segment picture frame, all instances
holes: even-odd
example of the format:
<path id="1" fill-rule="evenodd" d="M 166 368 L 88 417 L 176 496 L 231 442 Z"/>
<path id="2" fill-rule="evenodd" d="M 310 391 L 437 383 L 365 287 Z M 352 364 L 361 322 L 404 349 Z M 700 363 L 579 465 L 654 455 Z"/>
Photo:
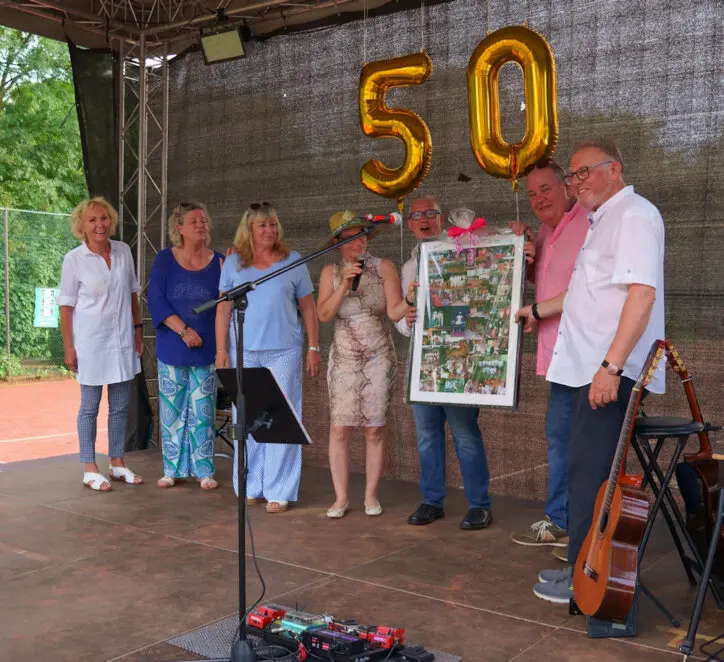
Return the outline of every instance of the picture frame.
<path id="1" fill-rule="evenodd" d="M 418 262 L 417 319 L 412 330 L 408 374 L 408 401 L 412 403 L 448 405 L 517 407 L 522 337 L 522 326 L 514 321 L 515 312 L 522 306 L 526 264 L 523 249 L 525 238 L 508 232 L 485 236 L 470 236 L 457 241 L 444 239 L 424 242 L 420 245 Z"/>

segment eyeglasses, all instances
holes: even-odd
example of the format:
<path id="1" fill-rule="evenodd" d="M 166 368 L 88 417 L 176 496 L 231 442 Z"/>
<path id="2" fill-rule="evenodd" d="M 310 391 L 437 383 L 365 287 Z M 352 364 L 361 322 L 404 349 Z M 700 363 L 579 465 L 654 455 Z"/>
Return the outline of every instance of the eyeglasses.
<path id="1" fill-rule="evenodd" d="M 408 215 L 408 219 L 413 220 L 420 220 L 424 217 L 428 219 L 432 219 L 441 214 L 441 210 L 427 210 L 423 211 L 418 211 L 412 212 Z"/>
<path id="2" fill-rule="evenodd" d="M 270 203 L 266 202 L 263 202 L 259 203 L 252 203 L 249 205 L 249 209 L 253 211 L 257 211 L 261 209 L 262 208 L 271 208 L 272 206 Z"/>
<path id="3" fill-rule="evenodd" d="M 580 182 L 585 181 L 590 175 L 590 170 L 599 167 L 614 163 L 614 160 L 608 160 L 606 161 L 582 167 L 573 172 L 566 173 L 564 180 L 566 184 L 570 186 L 573 182 L 574 176 Z"/>
<path id="4" fill-rule="evenodd" d="M 522 172 L 522 176 L 526 177 L 532 173 L 534 169 L 542 169 L 550 167 L 556 171 L 562 178 L 565 174 L 564 169 L 552 159 L 545 157 L 526 167 Z"/>

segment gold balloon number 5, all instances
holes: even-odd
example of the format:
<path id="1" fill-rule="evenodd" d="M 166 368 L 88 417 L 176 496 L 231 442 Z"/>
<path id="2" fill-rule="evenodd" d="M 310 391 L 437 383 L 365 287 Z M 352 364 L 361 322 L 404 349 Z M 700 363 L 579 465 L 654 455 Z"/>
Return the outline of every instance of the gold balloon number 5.
<path id="1" fill-rule="evenodd" d="M 546 39 L 536 32 L 524 26 L 509 26 L 491 33 L 477 46 L 470 60 L 467 72 L 470 131 L 472 150 L 480 166 L 491 175 L 510 179 L 516 189 L 518 174 L 542 158 L 551 156 L 557 143 L 558 129 L 555 62 L 552 51 Z M 502 65 L 514 61 L 522 68 L 525 96 L 526 132 L 520 143 L 508 144 L 501 134 L 498 78 Z"/>
<path id="2" fill-rule="evenodd" d="M 432 144 L 430 132 L 424 120 L 414 112 L 404 109 L 386 107 L 385 96 L 388 90 L 394 87 L 421 84 L 432 74 L 432 61 L 424 50 L 415 54 L 366 64 L 361 71 L 359 90 L 360 123 L 363 133 L 374 138 L 395 138 L 401 140 L 405 148 L 404 164 L 397 168 L 389 168 L 376 159 L 365 163 L 361 171 L 361 183 L 368 189 L 379 196 L 401 199 L 416 188 L 429 171 L 432 154 Z"/>

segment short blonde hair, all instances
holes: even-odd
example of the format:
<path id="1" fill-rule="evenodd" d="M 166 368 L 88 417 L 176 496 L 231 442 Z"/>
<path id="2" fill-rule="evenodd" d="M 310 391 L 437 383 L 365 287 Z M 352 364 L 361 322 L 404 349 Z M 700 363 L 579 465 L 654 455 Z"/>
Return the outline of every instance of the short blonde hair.
<path id="1" fill-rule="evenodd" d="M 183 237 L 178 230 L 177 225 L 183 225 L 185 216 L 189 212 L 197 210 L 201 210 L 204 214 L 206 219 L 209 232 L 206 243 L 207 247 L 211 242 L 211 237 L 210 232 L 212 228 L 212 220 L 205 205 L 199 202 L 180 202 L 172 211 L 167 223 L 168 225 L 168 233 L 169 239 L 173 246 L 179 247 L 183 245 Z"/>
<path id="2" fill-rule="evenodd" d="M 97 196 L 80 202 L 73 210 L 70 217 L 70 225 L 72 234 L 79 240 L 84 240 L 84 234 L 82 230 L 83 216 L 88 209 L 93 205 L 98 205 L 103 207 L 111 220 L 110 235 L 114 235 L 118 224 L 118 214 L 112 205 L 103 197 Z"/>
<path id="3" fill-rule="evenodd" d="M 266 220 L 271 220 L 276 224 L 278 233 L 277 240 L 273 248 L 283 259 L 289 255 L 290 249 L 283 240 L 283 230 L 275 209 L 267 203 L 254 203 L 244 212 L 236 232 L 233 243 L 233 251 L 239 254 L 239 269 L 246 268 L 252 265 L 254 261 L 254 249 L 251 230 L 252 224 Z"/>

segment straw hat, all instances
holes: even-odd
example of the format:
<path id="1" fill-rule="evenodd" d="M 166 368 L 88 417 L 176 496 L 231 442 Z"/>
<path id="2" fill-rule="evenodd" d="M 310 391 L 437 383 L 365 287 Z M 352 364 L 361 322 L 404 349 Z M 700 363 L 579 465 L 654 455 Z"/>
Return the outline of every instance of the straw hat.
<path id="1" fill-rule="evenodd" d="M 330 234 L 323 241 L 321 245 L 325 247 L 332 245 L 337 237 L 345 230 L 356 227 L 363 227 L 367 228 L 373 226 L 374 224 L 359 218 L 356 213 L 350 210 L 345 210 L 334 213 L 329 220 L 329 224 Z M 378 232 L 378 227 L 366 237 L 370 238 Z"/>

